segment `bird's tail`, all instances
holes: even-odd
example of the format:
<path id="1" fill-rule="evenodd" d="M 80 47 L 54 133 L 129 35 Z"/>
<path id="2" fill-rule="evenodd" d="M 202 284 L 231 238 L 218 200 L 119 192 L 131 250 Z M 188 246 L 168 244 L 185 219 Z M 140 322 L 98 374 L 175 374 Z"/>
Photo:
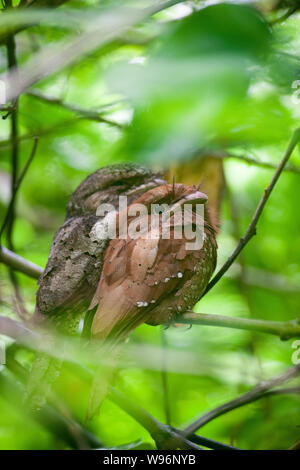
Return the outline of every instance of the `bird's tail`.
<path id="1" fill-rule="evenodd" d="M 47 342 L 47 352 L 42 351 L 37 351 L 29 376 L 26 388 L 25 397 L 26 404 L 33 410 L 37 410 L 44 406 L 55 382 L 60 375 L 64 354 L 64 336 L 72 334 L 77 330 L 79 322 L 79 317 L 74 321 L 75 316 L 74 312 L 64 312 L 64 315 L 49 317 L 39 314 L 36 308 L 35 317 L 35 321 L 38 326 L 42 327 L 47 331 L 45 327 L 50 328 L 50 335 L 45 333 L 43 348 Z M 57 331 L 61 336 L 57 346 L 55 335 Z M 51 353 L 52 351 L 56 353 L 52 357 Z"/>
<path id="2" fill-rule="evenodd" d="M 100 350 L 97 354 L 101 355 L 101 357 L 105 359 L 97 369 L 95 373 L 94 377 L 90 391 L 88 401 L 86 412 L 85 421 L 92 419 L 99 410 L 101 406 L 103 401 L 107 395 L 109 388 L 115 377 L 117 373 L 117 369 L 120 353 L 120 346 L 115 345 L 109 348 L 104 343 Z"/>

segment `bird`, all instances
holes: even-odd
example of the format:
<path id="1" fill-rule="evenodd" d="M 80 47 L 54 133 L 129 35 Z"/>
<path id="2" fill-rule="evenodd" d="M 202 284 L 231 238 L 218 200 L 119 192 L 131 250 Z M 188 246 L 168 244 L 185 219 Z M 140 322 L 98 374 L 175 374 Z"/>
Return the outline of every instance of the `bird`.
<path id="1" fill-rule="evenodd" d="M 91 325 L 91 339 L 99 341 L 100 345 L 97 353 L 100 359 L 109 358 L 109 366 L 102 362 L 95 374 L 88 401 L 86 419 L 91 419 L 97 412 L 107 392 L 108 386 L 113 379 L 120 351 L 119 347 L 128 337 L 131 331 L 143 323 L 151 325 L 168 325 L 196 303 L 201 297 L 216 266 L 217 252 L 216 231 L 211 223 L 209 211 L 205 206 L 208 199 L 206 194 L 199 191 L 196 186 L 175 183 L 158 186 L 145 192 L 116 216 L 116 235 L 109 243 L 105 251 L 103 265 L 99 282 L 89 307 L 93 315 Z M 191 234 L 196 238 L 198 229 L 199 245 L 191 244 Z M 203 208 L 202 214 L 197 213 L 199 206 Z M 188 232 L 189 228 L 194 230 L 192 234 Z M 132 226 L 136 229 L 129 231 Z"/>
<path id="2" fill-rule="evenodd" d="M 139 227 L 145 227 L 132 238 L 128 233 L 126 238 L 118 236 L 110 241 L 105 252 L 103 266 L 99 283 L 89 307 L 90 311 L 97 307 L 91 327 L 91 336 L 103 340 L 107 338 L 115 343 L 124 340 L 132 329 L 143 323 L 152 325 L 169 324 L 174 318 L 192 307 L 201 297 L 216 266 L 217 252 L 216 231 L 210 221 L 209 211 L 204 207 L 203 216 L 197 216 L 197 205 L 205 205 L 208 199 L 205 193 L 199 191 L 196 186 L 176 183 L 159 186 L 147 191 L 125 209 L 127 213 L 127 228 L 137 219 Z M 202 243 L 197 247 L 191 246 L 184 230 L 193 226 L 195 231 L 202 228 Z M 133 206 L 142 205 L 147 209 L 143 216 L 130 216 Z M 162 211 L 153 217 L 152 206 L 162 207 Z M 189 209 L 187 217 L 183 217 L 183 208 Z M 120 212 L 117 223 L 124 218 Z M 176 208 L 180 216 L 176 215 Z"/>
<path id="3" fill-rule="evenodd" d="M 141 194 L 151 188 L 165 183 L 161 173 L 153 171 L 149 168 L 135 163 L 111 164 L 101 168 L 91 174 L 81 183 L 70 197 L 67 207 L 65 220 L 54 236 L 50 249 L 48 260 L 44 271 L 38 281 L 35 310 L 31 322 L 34 328 L 38 327 L 55 334 L 59 333 L 65 336 L 78 334 L 81 319 L 85 317 L 83 335 L 89 336 L 89 321 L 91 316 L 88 308 L 98 284 L 102 268 L 104 253 L 108 243 L 106 239 L 96 242 L 90 235 L 94 226 L 103 220 L 105 216 L 97 215 L 97 208 L 102 204 L 109 203 L 116 206 L 120 195 L 126 196 L 129 204 Z M 60 372 L 62 360 L 43 352 L 38 352 L 33 363 L 27 384 L 25 400 L 29 407 L 35 410 L 44 406 L 53 384 Z"/>
<path id="4" fill-rule="evenodd" d="M 84 316 L 83 335 L 88 339 L 104 342 L 114 348 L 125 341 L 132 330 L 144 322 L 151 325 L 169 324 L 184 311 L 191 308 L 201 297 L 215 268 L 217 256 L 216 227 L 207 207 L 207 195 L 196 186 L 173 182 L 168 184 L 160 172 L 154 172 L 143 165 L 127 164 L 110 165 L 94 172 L 81 183 L 69 200 L 65 221 L 54 237 L 45 271 L 40 278 L 34 317 L 35 324 L 45 326 L 66 334 L 77 334 L 79 321 Z M 47 394 L 60 371 L 61 361 L 39 352 L 34 362 L 27 389 L 27 396 L 33 408 L 40 407 L 45 403 Z M 117 235 L 114 239 L 97 239 L 95 229 L 105 225 L 106 217 L 98 214 L 97 210 L 103 204 L 110 203 L 116 207 L 120 196 L 127 196 L 128 206 L 116 215 Z M 185 235 L 177 239 L 178 222 L 171 210 L 186 205 L 191 209 L 185 225 L 195 229 L 199 221 L 203 229 L 203 244 L 198 250 L 186 248 L 189 241 Z M 137 222 L 143 222 L 157 234 L 154 238 L 145 238 L 142 233 L 133 239 L 120 237 L 120 222 L 125 212 L 127 223 L 126 229 Z M 88 416 L 93 416 L 101 403 L 101 399 L 105 394 L 105 382 L 110 381 L 97 372 L 90 395 Z M 134 205 L 141 205 L 147 209 L 142 218 L 130 214 Z M 153 226 L 152 206 L 159 206 L 158 225 Z M 170 238 L 164 237 L 163 217 L 168 219 Z M 204 204 L 202 218 L 196 217 L 196 204 Z M 101 348 L 101 354 L 110 354 L 110 348 Z M 103 390 L 99 394 L 99 383 Z"/>
<path id="5" fill-rule="evenodd" d="M 107 245 L 107 239 L 95 242 L 90 235 L 94 225 L 105 218 L 97 214 L 97 208 L 102 204 L 109 203 L 117 208 L 119 196 L 125 195 L 130 203 L 140 194 L 165 182 L 160 173 L 155 172 L 144 166 L 132 163 L 124 163 L 122 164 L 114 164 L 101 168 L 88 176 L 77 188 L 71 196 L 68 202 L 65 221 L 55 235 L 51 244 L 50 251 L 46 267 L 38 281 L 39 288 L 36 297 L 36 306 L 33 321 L 35 325 L 54 322 L 55 328 L 64 327 L 67 323 L 70 329 L 77 330 L 79 320 L 87 310 L 99 280 L 103 261 L 103 255 Z"/>

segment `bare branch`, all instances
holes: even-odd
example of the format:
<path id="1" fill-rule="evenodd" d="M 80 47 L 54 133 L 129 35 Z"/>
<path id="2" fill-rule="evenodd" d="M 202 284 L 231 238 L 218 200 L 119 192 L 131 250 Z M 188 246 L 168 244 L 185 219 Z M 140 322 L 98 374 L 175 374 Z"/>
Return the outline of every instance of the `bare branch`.
<path id="1" fill-rule="evenodd" d="M 201 325 L 224 327 L 228 328 L 239 329 L 271 334 L 278 336 L 283 340 L 286 340 L 295 337 L 300 337 L 300 318 L 298 319 L 287 321 L 267 321 L 255 319 L 250 319 L 234 317 L 230 317 L 223 315 L 196 313 L 191 311 L 184 314 L 175 321 L 183 323 Z"/>
<path id="2" fill-rule="evenodd" d="M 13 108 L 11 112 L 11 125 L 10 138 L 12 147 L 11 154 L 11 165 L 12 169 L 11 186 L 11 201 L 9 215 L 8 220 L 4 222 L 7 223 L 7 237 L 9 248 L 13 250 L 13 245 L 12 236 L 15 217 L 15 196 L 17 179 L 18 175 L 19 159 L 18 136 L 18 99 L 16 98 L 13 104 Z M 6 49 L 7 47 L 7 52 L 8 70 L 11 71 L 13 70 L 17 80 L 18 78 L 18 71 L 16 53 L 16 47 L 15 40 L 13 34 L 7 38 Z M 1 235 L 3 230 L 1 229 Z"/>
<path id="3" fill-rule="evenodd" d="M 291 16 L 298 10 L 298 6 L 296 5 L 297 6 L 292 6 L 288 8 L 288 9 L 283 15 L 278 17 L 275 19 L 271 21 L 270 20 L 270 25 L 273 26 L 278 23 L 280 23 L 286 20 Z"/>
<path id="4" fill-rule="evenodd" d="M 19 153 L 18 130 L 18 96 L 13 100 L 11 112 L 6 115 L 11 114 L 11 129 L 10 133 L 11 149 L 11 165 L 12 169 L 11 186 L 11 198 L 3 224 L 0 230 L 0 242 L 4 229 L 7 228 L 7 238 L 9 249 L 14 250 L 13 237 L 13 231 L 16 212 L 15 207 L 17 191 L 29 165 L 26 165 L 24 170 L 19 180 L 18 181 L 19 163 Z M 24 305 L 20 289 L 18 284 L 18 280 L 13 270 L 9 267 L 9 275 L 15 296 L 14 301 L 16 305 L 18 314 L 23 320 L 29 315 Z M 9 35 L 6 42 L 8 66 L 8 70 L 9 72 L 13 71 L 17 81 L 19 76 L 18 66 L 16 52 L 16 45 L 14 35 Z"/>
<path id="5" fill-rule="evenodd" d="M 299 439 L 296 443 L 291 446 L 288 450 L 299 450 L 300 448 L 300 441 Z"/>
<path id="6" fill-rule="evenodd" d="M 282 159 L 277 168 L 268 186 L 265 190 L 262 196 L 253 216 L 250 224 L 244 236 L 240 240 L 236 248 L 229 258 L 213 278 L 208 285 L 203 295 L 210 291 L 213 286 L 220 280 L 225 273 L 230 267 L 243 249 L 256 233 L 256 228 L 258 221 L 269 198 L 271 193 L 275 186 L 285 166 L 297 144 L 300 138 L 300 130 L 298 127 L 294 132 Z"/>
<path id="7" fill-rule="evenodd" d="M 95 111 L 79 107 L 76 105 L 67 103 L 60 99 L 52 97 L 45 95 L 40 92 L 36 90 L 26 92 L 27 95 L 38 99 L 50 105 L 57 105 L 65 109 L 83 117 L 89 120 L 105 123 L 122 129 L 124 126 L 117 122 L 109 119 L 103 116 L 103 111 Z"/>
<path id="8" fill-rule="evenodd" d="M 0 334 L 7 336 L 14 339 L 20 343 L 29 347 L 31 347 L 36 344 L 40 337 L 40 335 L 27 328 L 23 323 L 19 322 L 7 317 L 0 316 Z"/>
<path id="9" fill-rule="evenodd" d="M 11 214 L 14 209 L 14 204 L 17 193 L 23 180 L 32 161 L 35 155 L 37 148 L 38 140 L 39 139 L 35 138 L 32 150 L 28 159 L 20 176 L 15 183 L 10 202 L 8 206 L 6 214 L 4 220 L 0 229 L 0 241 L 2 235 L 9 220 L 11 216 Z"/>
<path id="10" fill-rule="evenodd" d="M 0 261 L 4 264 L 17 271 L 21 272 L 26 275 L 35 279 L 39 278 L 43 271 L 43 269 L 37 265 L 27 260 L 11 251 L 3 246 L 0 246 Z"/>
<path id="11" fill-rule="evenodd" d="M 214 151 L 209 153 L 216 158 L 225 159 L 232 159 L 239 160 L 246 163 L 264 168 L 269 169 L 276 169 L 277 165 L 275 163 L 259 160 L 252 156 L 232 153 L 233 152 L 223 151 L 218 152 Z M 300 174 L 300 167 L 292 164 L 287 164 L 283 170 L 285 172 L 289 172 L 297 174 Z"/>
<path id="12" fill-rule="evenodd" d="M 196 432 L 198 429 L 214 419 L 228 412 L 252 402 L 261 398 L 267 394 L 269 390 L 291 379 L 300 374 L 300 364 L 292 367 L 281 374 L 260 383 L 254 388 L 248 392 L 233 400 L 229 401 L 205 414 L 186 427 L 183 432 L 185 436 L 189 436 L 192 433 Z"/>
<path id="13" fill-rule="evenodd" d="M 227 317 L 223 315 L 219 315 L 195 313 L 191 311 L 180 316 L 180 322 L 190 324 L 206 325 L 256 331 L 263 333 L 272 334 L 278 336 L 282 339 L 287 339 L 300 336 L 300 323 L 299 319 L 281 322 L 259 320 L 251 319 Z M 35 279 L 39 278 L 43 271 L 43 269 L 37 265 L 25 259 L 2 246 L 0 246 L 0 261 L 14 269 Z"/>
<path id="14" fill-rule="evenodd" d="M 40 129 L 35 132 L 32 132 L 18 136 L 17 142 L 21 142 L 34 139 L 43 137 L 55 132 L 64 127 L 66 127 L 86 118 L 79 116 L 76 117 L 72 117 L 71 119 L 67 119 L 47 128 Z M 8 140 L 0 140 L 0 149 L 6 149 L 11 147 L 11 143 L 10 139 L 6 139 Z"/>

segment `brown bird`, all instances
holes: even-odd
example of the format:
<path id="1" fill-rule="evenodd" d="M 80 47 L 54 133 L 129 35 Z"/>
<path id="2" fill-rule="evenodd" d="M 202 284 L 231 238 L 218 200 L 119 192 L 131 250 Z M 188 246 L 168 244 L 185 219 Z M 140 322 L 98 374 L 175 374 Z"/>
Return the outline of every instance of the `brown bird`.
<path id="1" fill-rule="evenodd" d="M 105 218 L 97 213 L 97 209 L 100 204 L 109 203 L 117 207 L 119 196 L 127 196 L 129 204 L 135 200 L 138 196 L 149 189 L 164 183 L 161 175 L 143 166 L 131 163 L 125 163 L 106 166 L 98 170 L 87 177 L 78 187 L 69 200 L 65 222 L 58 230 L 51 245 L 48 261 L 45 269 L 39 280 L 35 313 L 33 317 L 33 323 L 65 334 L 78 334 L 78 328 L 80 319 L 87 311 L 98 284 L 102 268 L 104 254 L 108 243 L 106 239 L 96 242 L 91 235 L 94 225 L 100 223 Z M 47 394 L 59 373 L 62 361 L 45 353 L 38 353 L 33 364 L 26 391 L 28 405 L 35 409 L 39 408 L 45 403 Z M 89 335 L 90 315 L 86 315 L 84 334 Z"/>
<path id="2" fill-rule="evenodd" d="M 78 187 L 72 195 L 67 206 L 67 212 L 65 221 L 55 235 L 51 245 L 48 261 L 45 269 L 38 282 L 39 286 L 37 294 L 36 310 L 34 318 L 36 322 L 42 323 L 51 321 L 55 323 L 55 328 L 68 326 L 76 330 L 80 318 L 87 310 L 93 296 L 99 280 L 103 261 L 103 257 L 108 241 L 104 239 L 96 243 L 91 236 L 91 232 L 95 224 L 101 222 L 103 216 L 97 215 L 97 209 L 100 204 L 111 203 L 114 207 L 118 206 L 119 196 L 127 196 L 129 203 L 133 202 L 140 194 L 165 182 L 160 175 L 143 166 L 130 163 L 122 163 L 104 167 L 89 175 Z"/>
<path id="3" fill-rule="evenodd" d="M 89 308 L 92 313 L 97 308 L 91 326 L 91 337 L 103 340 L 98 351 L 99 358 L 109 358 L 109 367 L 102 363 L 95 375 L 90 394 L 87 410 L 87 419 L 93 418 L 107 392 L 107 387 L 114 374 L 114 370 L 119 354 L 118 347 L 133 329 L 143 323 L 154 325 L 168 324 L 178 315 L 191 308 L 201 297 L 215 268 L 217 253 L 215 230 L 211 225 L 209 212 L 204 205 L 203 217 L 197 213 L 197 204 L 206 204 L 208 197 L 194 186 L 187 186 L 183 184 L 166 184 L 147 191 L 117 216 L 117 237 L 111 240 L 105 252 L 103 266 L 99 283 Z M 196 249 L 190 245 L 192 234 L 188 232 L 187 228 L 192 228 L 196 238 L 197 230 L 202 242 Z M 145 209 L 142 214 L 132 215 L 133 206 Z M 137 229 L 134 236 L 128 231 L 132 225 Z M 122 238 L 125 221 L 127 236 Z M 153 218 L 154 209 L 159 210 Z"/>
<path id="4" fill-rule="evenodd" d="M 109 338 L 114 344 L 125 338 L 132 329 L 145 322 L 152 325 L 167 324 L 177 315 L 192 307 L 201 297 L 215 268 L 217 255 L 217 247 L 214 229 L 211 224 L 208 209 L 204 209 L 203 216 L 197 215 L 196 204 L 205 204 L 208 198 L 195 187 L 182 184 L 167 184 L 147 191 L 127 208 L 127 228 L 134 222 L 138 222 L 140 231 L 133 239 L 129 236 L 122 238 L 118 236 L 110 242 L 105 252 L 102 272 L 98 286 L 90 305 L 90 309 L 97 307 L 91 330 L 92 336 L 103 339 Z M 191 239 L 186 237 L 186 229 L 193 228 L 199 232 L 203 224 L 201 244 L 196 249 L 190 245 Z M 135 217 L 130 215 L 133 205 L 142 204 L 146 209 L 146 213 Z M 163 206 L 164 211 L 151 218 L 153 204 Z M 124 213 L 119 213 L 117 223 L 118 235 L 120 235 L 120 223 L 124 218 Z M 183 208 L 187 209 L 187 217 L 183 219 Z M 174 211 L 180 209 L 180 219 Z"/>
<path id="5" fill-rule="evenodd" d="M 70 199 L 66 220 L 54 238 L 47 266 L 39 282 L 35 320 L 42 323 L 46 321 L 64 332 L 77 330 L 78 318 L 89 308 L 85 321 L 85 332 L 91 331 L 91 337 L 105 339 L 116 344 L 121 343 L 133 329 L 144 322 L 152 325 L 167 324 L 177 315 L 192 307 L 202 296 L 216 263 L 216 249 L 215 228 L 211 220 L 209 210 L 205 207 L 202 220 L 196 217 L 195 204 L 205 204 L 208 198 L 195 187 L 182 184 L 165 184 L 160 175 L 138 165 L 126 164 L 103 168 L 89 176 L 77 189 Z M 127 216 L 126 229 L 133 223 L 146 224 L 150 230 L 156 232 L 156 237 L 148 239 L 142 236 L 122 238 L 118 236 L 112 240 L 96 240 L 92 235 L 96 225 L 103 222 L 103 217 L 95 214 L 100 203 L 111 203 L 117 207 L 119 195 L 127 195 L 129 206 L 125 211 Z M 43 396 L 58 374 L 60 367 L 59 361 L 40 353 L 34 363 L 27 390 L 27 394 L 33 406 L 40 406 L 43 401 L 39 392 L 41 383 Z M 105 395 L 105 378 L 101 373 L 97 375 L 92 389 L 88 415 L 92 416 Z M 203 225 L 203 246 L 198 249 L 189 249 L 187 245 L 191 240 L 187 239 L 184 229 L 188 227 L 196 228 L 200 221 Z M 183 228 L 183 237 L 178 238 L 178 220 L 168 210 L 186 205 L 191 209 Z M 167 204 L 169 208 L 157 215 L 159 223 L 153 226 L 151 215 L 152 204 L 160 205 Z M 143 217 L 132 216 L 130 212 L 134 204 L 142 204 L 147 210 Z M 169 239 L 164 237 L 163 216 L 167 216 L 170 233 Z M 117 215 L 117 232 L 119 236 L 124 211 Z"/>

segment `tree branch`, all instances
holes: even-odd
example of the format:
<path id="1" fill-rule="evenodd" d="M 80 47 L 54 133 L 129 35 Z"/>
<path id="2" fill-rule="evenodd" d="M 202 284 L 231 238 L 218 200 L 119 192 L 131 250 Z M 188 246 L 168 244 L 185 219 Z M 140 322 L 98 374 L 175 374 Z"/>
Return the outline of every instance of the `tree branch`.
<path id="1" fill-rule="evenodd" d="M 186 312 L 186 313 L 179 317 L 179 321 L 183 323 L 199 325 L 215 326 L 254 331 L 271 334 L 278 336 L 283 340 L 286 340 L 291 338 L 300 336 L 300 320 L 296 319 L 282 322 L 278 321 L 268 321 L 251 319 L 228 317 L 223 315 L 205 314 L 193 312 Z M 39 278 L 43 271 L 43 269 L 37 265 L 25 259 L 2 246 L 0 246 L 0 262 L 35 279 Z"/>
<path id="2" fill-rule="evenodd" d="M 103 112 L 99 111 L 95 111 L 79 107 L 76 105 L 67 103 L 60 99 L 52 97 L 45 95 L 40 92 L 36 90 L 26 92 L 27 95 L 40 100 L 50 105 L 54 105 L 59 106 L 65 109 L 83 117 L 89 120 L 105 123 L 122 129 L 124 126 L 117 122 L 104 117 Z"/>
<path id="3" fill-rule="evenodd" d="M 31 262 L 16 254 L 10 250 L 0 245 L 0 261 L 11 268 L 37 280 L 43 272 L 43 269 L 39 266 Z"/>
<path id="4" fill-rule="evenodd" d="M 214 151 L 208 153 L 215 157 L 222 159 L 232 159 L 239 160 L 246 163 L 264 168 L 269 169 L 276 169 L 277 165 L 271 162 L 263 161 L 257 159 L 252 156 L 232 153 L 227 151 L 218 152 Z M 292 164 L 287 164 L 283 170 L 285 172 L 289 172 L 297 174 L 300 174 L 300 167 Z"/>
<path id="5" fill-rule="evenodd" d="M 186 427 L 183 432 L 185 436 L 189 436 L 192 433 L 196 432 L 198 429 L 214 419 L 228 412 L 252 402 L 257 400 L 263 397 L 269 393 L 269 390 L 287 381 L 300 374 L 300 364 L 292 367 L 281 374 L 260 383 L 254 388 L 248 392 L 233 400 L 229 401 L 205 414 Z"/>
<path id="6" fill-rule="evenodd" d="M 256 233 L 256 228 L 258 221 L 269 198 L 271 193 L 275 186 L 285 166 L 297 144 L 300 138 L 300 127 L 294 131 L 294 132 L 282 159 L 277 168 L 268 186 L 265 190 L 263 194 L 255 211 L 250 224 L 244 236 L 240 240 L 236 248 L 229 258 L 209 283 L 203 295 L 210 291 L 212 287 L 216 284 L 230 267 L 243 249 Z"/>
<path id="7" fill-rule="evenodd" d="M 23 345 L 28 345 L 26 346 L 31 347 L 35 345 L 41 336 L 28 328 L 22 323 L 7 317 L 0 316 L 0 334 L 12 338 Z"/>
<path id="8" fill-rule="evenodd" d="M 282 322 L 278 321 L 268 321 L 251 319 L 228 317 L 223 315 L 205 314 L 193 312 L 188 312 L 179 317 L 179 322 L 190 324 L 211 326 L 215 326 L 254 331 L 271 334 L 278 336 L 283 340 L 286 340 L 291 338 L 300 336 L 300 320 L 296 319 Z M 13 269 L 21 272 L 26 275 L 35 279 L 39 278 L 43 271 L 43 269 L 37 265 L 25 259 L 2 246 L 0 246 L 0 262 L 2 262 Z"/>
<path id="9" fill-rule="evenodd" d="M 11 204 L 9 214 L 9 218 L 7 221 L 7 237 L 9 248 L 13 250 L 13 243 L 12 238 L 13 228 L 15 217 L 15 196 L 17 179 L 18 175 L 19 159 L 18 136 L 18 99 L 17 96 L 13 104 L 13 108 L 11 112 L 11 123 L 10 140 L 12 145 L 11 156 L 12 177 L 11 178 Z M 7 51 L 8 70 L 16 75 L 16 78 L 18 78 L 18 71 L 16 53 L 16 47 L 14 35 L 8 36 L 6 45 Z"/>
<path id="10" fill-rule="evenodd" d="M 14 188 L 11 197 L 4 220 L 0 229 L 0 241 L 2 235 L 14 209 L 14 204 L 17 193 L 23 180 L 32 161 L 35 155 L 37 147 L 38 141 L 37 137 L 36 139 L 35 137 L 33 147 L 30 155 L 20 176 L 17 180 L 14 185 Z"/>
<path id="11" fill-rule="evenodd" d="M 50 127 L 37 130 L 36 132 L 32 132 L 28 133 L 18 136 L 17 140 L 19 143 L 25 141 L 43 137 L 51 134 L 52 133 L 56 132 L 62 128 L 66 127 L 75 123 L 79 120 L 83 120 L 86 119 L 82 116 L 78 116 L 80 117 L 72 117 L 71 119 L 67 119 L 56 124 Z M 10 139 L 5 139 L 7 140 L 0 140 L 0 149 L 6 149 L 11 147 L 11 143 Z"/>
<path id="12" fill-rule="evenodd" d="M 191 312 L 187 312 L 175 320 L 183 323 L 201 325 L 224 327 L 228 328 L 239 329 L 271 334 L 278 336 L 283 340 L 287 340 L 294 337 L 300 337 L 300 318 L 298 319 L 287 321 L 267 321 L 255 319 L 238 318 L 221 315 L 207 314 Z"/>
<path id="13" fill-rule="evenodd" d="M 218 449 L 228 450 L 237 449 L 222 443 L 200 436 L 194 436 L 192 432 L 188 438 L 182 435 L 182 431 L 163 424 L 138 405 L 130 400 L 124 395 L 113 387 L 109 388 L 108 398 L 134 419 L 149 432 L 153 439 L 156 443 L 158 448 L 163 449 L 183 448 L 200 450 L 200 448 L 192 445 L 194 441 L 195 443 L 211 449 L 220 450 Z M 93 377 L 93 373 L 89 369 L 81 367 L 79 364 L 73 362 L 69 364 L 70 369 L 74 371 L 76 375 L 80 374 L 83 375 L 87 383 L 91 383 Z"/>

